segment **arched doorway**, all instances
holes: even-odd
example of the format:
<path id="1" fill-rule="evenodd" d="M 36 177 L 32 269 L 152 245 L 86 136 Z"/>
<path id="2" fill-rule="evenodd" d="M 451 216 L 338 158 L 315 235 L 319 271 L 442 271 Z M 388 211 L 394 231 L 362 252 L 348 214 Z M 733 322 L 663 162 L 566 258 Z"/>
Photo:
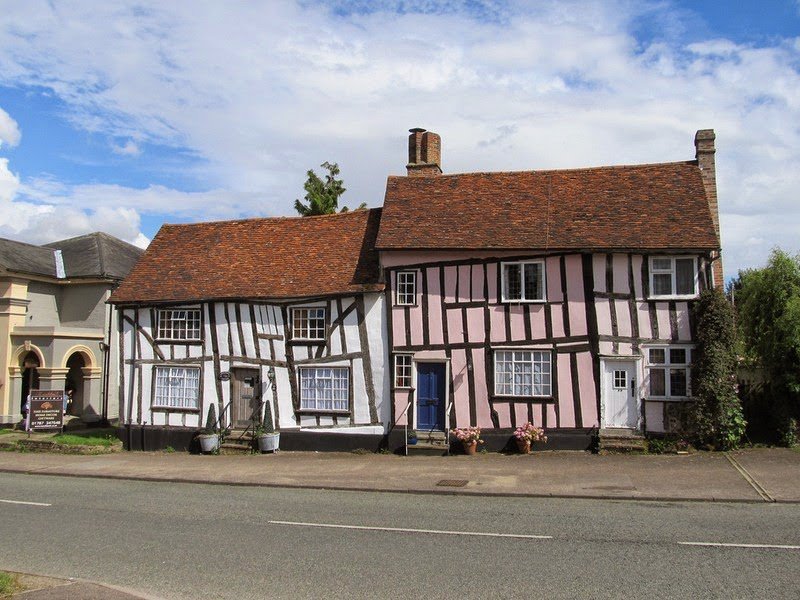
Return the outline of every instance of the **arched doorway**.
<path id="1" fill-rule="evenodd" d="M 79 352 L 75 352 L 67 360 L 66 365 L 69 370 L 66 376 L 64 390 L 68 397 L 68 410 L 67 414 L 75 416 L 82 416 L 84 408 L 84 378 L 83 369 L 87 366 L 84 356 Z"/>
<path id="2" fill-rule="evenodd" d="M 31 390 L 39 389 L 39 376 L 38 369 L 41 365 L 37 355 L 34 351 L 29 351 L 20 359 L 20 366 L 22 369 L 22 390 L 20 400 L 20 408 L 24 418 L 27 414 L 28 406 L 28 396 Z"/>

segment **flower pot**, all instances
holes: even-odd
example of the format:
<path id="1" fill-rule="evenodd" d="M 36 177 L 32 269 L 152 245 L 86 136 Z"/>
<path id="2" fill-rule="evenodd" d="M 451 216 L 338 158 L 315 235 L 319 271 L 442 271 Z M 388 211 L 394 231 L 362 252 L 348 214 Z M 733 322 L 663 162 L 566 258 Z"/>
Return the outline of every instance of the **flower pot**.
<path id="1" fill-rule="evenodd" d="M 410 436 L 407 440 L 408 445 L 416 445 L 418 440 L 419 439 L 415 437 L 411 438 Z"/>
<path id="2" fill-rule="evenodd" d="M 516 443 L 519 451 L 522 454 L 529 454 L 531 450 L 531 444 L 530 440 L 520 439 L 516 439 Z"/>
<path id="3" fill-rule="evenodd" d="M 268 434 L 260 434 L 257 438 L 259 450 L 261 452 L 277 452 L 279 445 L 279 433 L 272 433 Z"/>
<path id="4" fill-rule="evenodd" d="M 200 444 L 201 450 L 204 453 L 211 453 L 219 449 L 219 434 L 202 434 L 198 436 Z"/>
<path id="5" fill-rule="evenodd" d="M 477 452 L 477 448 L 478 444 L 477 441 L 469 441 L 471 442 L 464 441 L 463 444 L 465 454 L 470 455 L 475 455 Z"/>

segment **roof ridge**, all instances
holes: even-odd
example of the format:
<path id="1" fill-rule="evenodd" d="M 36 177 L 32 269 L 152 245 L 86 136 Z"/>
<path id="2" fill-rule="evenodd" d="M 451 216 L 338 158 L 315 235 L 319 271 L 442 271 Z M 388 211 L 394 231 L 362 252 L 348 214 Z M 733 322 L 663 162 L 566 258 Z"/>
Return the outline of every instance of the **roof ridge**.
<path id="1" fill-rule="evenodd" d="M 547 174 L 571 172 L 578 172 L 640 168 L 646 168 L 670 166 L 685 165 L 697 165 L 695 158 L 690 160 L 652 163 L 610 165 L 603 165 L 588 167 L 520 170 L 504 171 L 474 171 L 459 173 L 445 173 L 427 176 L 415 176 L 411 177 L 403 175 L 389 175 L 389 179 L 403 179 L 424 180 L 439 179 L 469 175 L 506 175 L 529 174 Z"/>
<path id="2" fill-rule="evenodd" d="M 161 227 L 180 227 L 206 225 L 216 225 L 238 223 L 249 223 L 263 221 L 295 221 L 300 222 L 312 220 L 332 219 L 338 217 L 357 215 L 361 213 L 370 213 L 374 211 L 380 211 L 384 207 L 370 207 L 372 208 L 357 209 L 323 215 L 295 216 L 285 216 L 251 217 L 236 219 L 226 219 L 214 221 L 202 221 L 190 223 L 164 223 Z"/>

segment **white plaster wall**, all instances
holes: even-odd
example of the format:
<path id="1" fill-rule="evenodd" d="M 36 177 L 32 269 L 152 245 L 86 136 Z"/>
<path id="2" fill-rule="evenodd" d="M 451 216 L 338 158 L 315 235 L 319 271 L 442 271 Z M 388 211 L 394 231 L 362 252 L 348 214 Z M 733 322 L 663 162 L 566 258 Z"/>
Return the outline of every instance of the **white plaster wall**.
<path id="1" fill-rule="evenodd" d="M 374 389 L 375 393 L 375 404 L 379 419 L 383 426 L 382 433 L 388 430 L 391 421 L 390 384 L 392 373 L 389 357 L 388 338 L 388 326 L 385 308 L 385 299 L 383 293 L 365 294 L 364 299 L 366 318 L 366 323 Z"/>

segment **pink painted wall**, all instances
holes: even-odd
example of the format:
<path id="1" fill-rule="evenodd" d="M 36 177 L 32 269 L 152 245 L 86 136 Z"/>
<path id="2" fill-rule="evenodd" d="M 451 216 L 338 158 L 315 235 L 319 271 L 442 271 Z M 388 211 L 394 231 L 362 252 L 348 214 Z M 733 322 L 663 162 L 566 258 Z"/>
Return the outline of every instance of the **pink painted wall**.
<path id="1" fill-rule="evenodd" d="M 489 395 L 487 385 L 487 367 L 485 357 L 485 351 L 481 348 L 472 350 L 473 371 L 475 390 L 476 414 L 479 427 L 488 428 L 492 428 L 493 424 L 491 420 L 489 401 Z"/>
<path id="2" fill-rule="evenodd" d="M 509 306 L 509 316 L 511 327 L 511 340 L 516 341 L 526 340 L 527 336 L 524 318 L 524 312 L 526 309 L 526 305 L 522 304 L 513 304 Z"/>
<path id="3" fill-rule="evenodd" d="M 441 287 L 438 268 L 429 268 L 425 270 L 427 279 L 429 307 L 428 316 L 429 338 L 430 343 L 434 345 L 439 345 L 444 343 L 442 312 L 440 308 L 441 299 Z"/>
<path id="4" fill-rule="evenodd" d="M 545 262 L 547 300 L 550 302 L 559 302 L 563 301 L 562 284 L 561 280 L 560 261 L 559 257 L 548 257 Z"/>
<path id="5" fill-rule="evenodd" d="M 469 308 L 466 310 L 467 314 L 467 319 L 468 337 L 470 341 L 480 343 L 485 341 L 484 310 L 483 308 Z"/>
<path id="6" fill-rule="evenodd" d="M 403 307 L 393 307 L 391 311 L 393 338 L 393 347 L 405 346 L 405 311 Z"/>
<path id="7" fill-rule="evenodd" d="M 469 302 L 471 299 L 471 283 L 472 279 L 471 272 L 471 265 L 460 265 L 458 268 L 458 302 Z"/>
<path id="8" fill-rule="evenodd" d="M 614 293 L 629 293 L 629 281 L 628 258 L 628 254 L 614 254 L 612 258 L 613 280 Z"/>
<path id="9" fill-rule="evenodd" d="M 464 326 L 462 316 L 462 312 L 460 308 L 448 309 L 446 312 L 449 342 L 457 344 L 464 342 Z"/>
<path id="10" fill-rule="evenodd" d="M 424 322 L 421 302 L 418 302 L 416 305 L 409 308 L 409 314 L 411 334 L 411 344 L 416 346 L 417 345 L 423 345 L 423 330 Z"/>
<path id="11" fill-rule="evenodd" d="M 588 352 L 577 354 L 577 360 L 580 400 L 583 423 L 583 427 L 593 427 L 599 425 L 599 417 L 597 409 L 597 399 L 595 383 L 595 376 L 591 354 Z"/>
<path id="12" fill-rule="evenodd" d="M 477 264 L 472 266 L 472 301 L 480 301 L 484 300 L 484 285 L 485 269 L 484 265 Z"/>
<path id="13" fill-rule="evenodd" d="M 470 425 L 469 397 L 469 390 L 466 357 L 466 351 L 461 349 L 452 350 L 451 361 L 451 384 L 453 389 L 456 419 L 456 425 L 462 427 Z M 455 425 L 451 423 L 451 427 Z"/>
<path id="14" fill-rule="evenodd" d="M 579 336 L 586 335 L 588 331 L 587 327 L 584 297 L 584 289 L 582 267 L 582 259 L 580 255 L 570 255 L 565 257 L 566 269 L 568 308 L 569 312 L 570 332 L 571 336 Z"/>
<path id="15" fill-rule="evenodd" d="M 547 309 L 546 305 L 542 304 L 531 304 L 526 306 L 530 316 L 532 335 L 533 340 L 543 340 L 546 336 L 546 329 L 545 312 Z"/>
<path id="16" fill-rule="evenodd" d="M 570 355 L 565 353 L 560 353 L 556 355 L 556 361 L 558 373 L 558 390 L 559 400 L 560 422 L 561 427 L 574 427 L 575 423 L 574 404 L 572 390 L 572 378 L 570 362 Z"/>

